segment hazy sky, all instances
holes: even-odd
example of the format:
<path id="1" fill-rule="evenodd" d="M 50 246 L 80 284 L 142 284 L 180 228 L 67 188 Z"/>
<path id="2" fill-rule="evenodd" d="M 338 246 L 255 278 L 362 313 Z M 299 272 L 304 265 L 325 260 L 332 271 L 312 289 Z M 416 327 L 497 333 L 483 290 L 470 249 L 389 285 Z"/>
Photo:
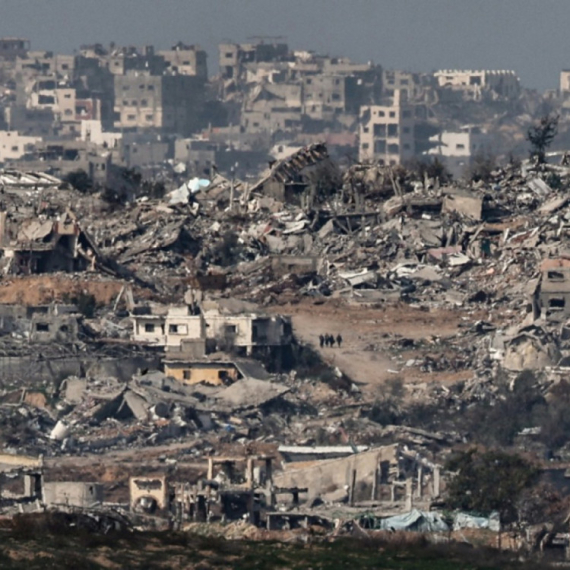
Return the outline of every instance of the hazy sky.
<path id="1" fill-rule="evenodd" d="M 223 40 L 244 41 L 251 36 L 284 36 L 291 47 L 350 57 L 358 61 L 373 61 L 386 67 L 428 72 L 440 68 L 488 68 L 517 70 L 525 86 L 540 89 L 557 87 L 559 70 L 570 67 L 570 34 L 567 29 L 570 19 L 570 0 L 228 0 L 0 0 L 0 36 L 16 36 L 30 38 L 33 49 L 47 49 L 71 54 L 81 44 L 98 42 L 137 45 L 153 44 L 158 48 L 166 48 L 178 41 L 201 44 L 208 52 L 210 71 L 217 70 L 217 44 Z"/>

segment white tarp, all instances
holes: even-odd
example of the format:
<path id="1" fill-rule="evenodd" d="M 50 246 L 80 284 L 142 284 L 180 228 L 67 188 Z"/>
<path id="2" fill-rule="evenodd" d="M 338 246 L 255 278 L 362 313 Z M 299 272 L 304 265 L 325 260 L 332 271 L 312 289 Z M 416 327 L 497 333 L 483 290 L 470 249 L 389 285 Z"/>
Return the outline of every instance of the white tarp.
<path id="1" fill-rule="evenodd" d="M 498 512 L 494 512 L 489 515 L 489 517 L 476 516 L 465 513 L 456 513 L 454 520 L 453 529 L 457 530 L 465 528 L 488 529 L 495 532 L 499 532 L 500 528 L 500 521 Z"/>
<path id="2" fill-rule="evenodd" d="M 188 181 L 187 185 L 190 192 L 195 193 L 203 189 L 208 187 L 210 184 L 210 180 L 206 179 L 200 179 L 196 177 Z"/>
<path id="3" fill-rule="evenodd" d="M 387 518 L 382 520 L 380 528 L 383 530 L 390 530 L 399 531 L 397 530 L 424 532 L 446 532 L 450 529 L 439 513 L 433 512 L 424 512 L 414 509 L 408 513 Z"/>
<path id="4" fill-rule="evenodd" d="M 429 512 L 414 509 L 407 513 L 386 518 L 376 522 L 374 528 L 379 530 L 402 531 L 427 532 L 448 532 L 450 529 L 447 523 L 444 519 L 443 513 L 429 511 Z M 453 530 L 457 530 L 467 528 L 488 529 L 495 532 L 500 531 L 500 523 L 498 513 L 494 512 L 489 517 L 477 516 L 462 512 L 454 513 L 453 520 Z"/>
<path id="5" fill-rule="evenodd" d="M 169 204 L 171 205 L 188 203 L 190 193 L 194 194 L 207 187 L 210 185 L 210 181 L 206 179 L 193 178 L 186 183 L 182 184 L 179 188 L 169 193 Z"/>
<path id="6" fill-rule="evenodd" d="M 377 281 L 378 277 L 377 272 L 366 269 L 361 269 L 363 270 L 344 272 L 339 272 L 339 277 L 347 281 L 352 287 L 368 283 L 373 283 Z"/>

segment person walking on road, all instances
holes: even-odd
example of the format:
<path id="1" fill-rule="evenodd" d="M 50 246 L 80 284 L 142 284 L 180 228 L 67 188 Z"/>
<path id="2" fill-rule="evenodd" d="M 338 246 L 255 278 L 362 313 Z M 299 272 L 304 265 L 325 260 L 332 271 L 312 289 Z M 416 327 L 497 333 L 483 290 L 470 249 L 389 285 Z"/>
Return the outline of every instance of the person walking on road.
<path id="1" fill-rule="evenodd" d="M 320 333 L 319 338 L 320 347 L 321 349 L 324 347 L 325 339 L 325 338 L 322 333 L 321 335 Z"/>
<path id="2" fill-rule="evenodd" d="M 339 333 L 336 338 L 336 341 L 339 348 L 340 348 L 343 340 L 341 334 Z"/>

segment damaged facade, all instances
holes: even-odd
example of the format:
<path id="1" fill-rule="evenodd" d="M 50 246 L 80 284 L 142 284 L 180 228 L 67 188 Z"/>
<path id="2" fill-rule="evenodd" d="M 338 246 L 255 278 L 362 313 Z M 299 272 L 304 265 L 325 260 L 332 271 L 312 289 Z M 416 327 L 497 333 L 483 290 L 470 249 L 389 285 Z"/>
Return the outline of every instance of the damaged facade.
<path id="1" fill-rule="evenodd" d="M 291 342 L 292 330 L 290 321 L 287 317 L 248 313 L 233 310 L 231 304 L 225 304 L 221 301 L 204 301 L 199 314 L 193 314 L 190 306 L 168 308 L 165 314 L 133 314 L 133 340 L 140 342 L 145 342 L 175 350 L 184 351 L 185 347 L 193 345 L 202 346 L 204 351 L 208 345 L 214 347 L 218 345 L 241 349 L 249 355 L 257 348 L 285 346 Z"/>
<path id="2" fill-rule="evenodd" d="M 70 272 L 94 269 L 99 250 L 89 235 L 81 229 L 74 214 L 69 211 L 56 220 L 43 219 L 23 220 L 14 219 L 6 212 L 0 212 L 0 247 L 2 251 L 2 271 L 6 274 L 31 274 L 61 271 Z"/>
<path id="3" fill-rule="evenodd" d="M 339 177 L 335 166 L 330 159 L 325 144 L 313 144 L 273 164 L 267 174 L 250 189 L 250 193 L 259 193 L 279 201 L 299 205 L 305 204 L 310 207 L 321 198 L 321 194 L 325 195 L 333 191 L 335 183 Z"/>

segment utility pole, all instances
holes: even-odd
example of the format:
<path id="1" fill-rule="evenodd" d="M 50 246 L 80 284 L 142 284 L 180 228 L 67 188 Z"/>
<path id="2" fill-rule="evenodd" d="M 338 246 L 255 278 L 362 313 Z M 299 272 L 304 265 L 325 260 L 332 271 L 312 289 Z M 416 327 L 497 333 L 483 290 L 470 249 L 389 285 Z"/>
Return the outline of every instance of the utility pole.
<path id="1" fill-rule="evenodd" d="M 231 174 L 230 189 L 230 202 L 229 209 L 231 213 L 233 210 L 234 195 L 235 175 L 235 169 L 233 165 L 230 170 Z"/>

